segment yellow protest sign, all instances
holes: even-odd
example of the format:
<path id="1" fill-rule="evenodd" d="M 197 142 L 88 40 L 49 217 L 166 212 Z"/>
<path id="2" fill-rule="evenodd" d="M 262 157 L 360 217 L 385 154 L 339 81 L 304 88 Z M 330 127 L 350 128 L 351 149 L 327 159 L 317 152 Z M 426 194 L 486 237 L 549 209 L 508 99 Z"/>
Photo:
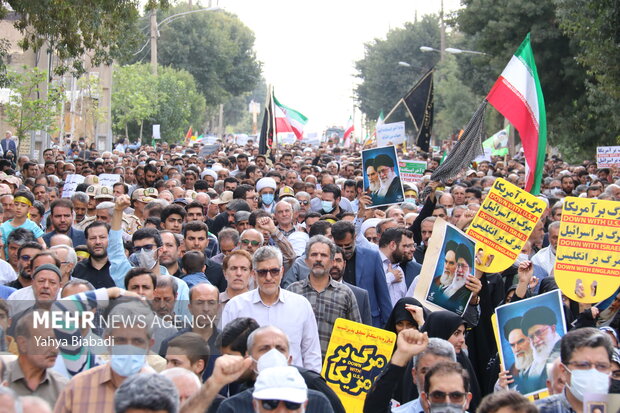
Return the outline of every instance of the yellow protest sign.
<path id="1" fill-rule="evenodd" d="M 602 301 L 611 296 L 620 286 L 620 203 L 614 201 L 572 197 L 568 197 L 564 199 L 554 271 L 555 279 L 559 287 L 566 296 L 576 301 L 584 303 L 593 303 Z"/>
<path id="2" fill-rule="evenodd" d="M 542 214 L 546 208 L 545 202 L 505 180 L 498 177 L 466 232 L 470 236 L 476 240 L 476 256 L 480 257 L 483 265 L 476 265 L 477 269 L 491 273 L 504 271 L 513 264 Z"/>
<path id="3" fill-rule="evenodd" d="M 392 332 L 340 318 L 335 322 L 323 366 L 322 374 L 328 385 L 336 392 L 348 413 L 362 412 L 366 396 L 378 375 L 390 360 L 397 336 Z"/>

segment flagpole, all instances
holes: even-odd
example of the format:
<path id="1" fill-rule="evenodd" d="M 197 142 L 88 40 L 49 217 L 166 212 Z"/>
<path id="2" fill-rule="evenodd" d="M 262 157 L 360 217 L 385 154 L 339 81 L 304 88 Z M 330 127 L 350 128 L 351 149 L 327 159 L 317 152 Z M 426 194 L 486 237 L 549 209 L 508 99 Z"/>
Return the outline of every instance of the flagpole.
<path id="1" fill-rule="evenodd" d="M 403 103 L 403 99 L 401 98 L 392 109 L 384 118 L 384 122 L 386 122 L 388 118 L 392 115 L 400 104 Z"/>
<path id="2" fill-rule="evenodd" d="M 274 133 L 275 150 L 277 151 L 278 145 L 278 137 L 276 119 L 275 111 L 274 92 L 274 88 L 275 87 L 271 86 L 270 96 L 271 104 L 271 113 L 273 129 Z M 274 161 L 275 163 L 275 153 L 270 154 L 272 155 Z M 274 148 L 270 148 L 273 150 Z"/>

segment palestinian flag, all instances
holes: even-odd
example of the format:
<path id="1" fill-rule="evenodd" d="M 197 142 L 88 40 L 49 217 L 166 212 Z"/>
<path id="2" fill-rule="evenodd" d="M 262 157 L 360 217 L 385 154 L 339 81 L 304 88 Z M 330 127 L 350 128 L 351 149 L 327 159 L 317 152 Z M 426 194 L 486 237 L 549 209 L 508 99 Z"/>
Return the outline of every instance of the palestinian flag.
<path id="1" fill-rule="evenodd" d="M 348 121 L 346 130 L 344 132 L 343 139 L 345 148 L 349 148 L 351 144 L 351 140 L 352 134 L 354 130 L 354 126 L 352 117 L 350 117 Z"/>
<path id="2" fill-rule="evenodd" d="M 526 176 L 525 189 L 534 195 L 538 195 L 540 191 L 546 148 L 547 136 L 545 104 L 530 42 L 530 33 L 526 37 L 503 71 L 486 98 L 519 132 L 523 146 L 526 164 Z"/>
<path id="3" fill-rule="evenodd" d="M 290 132 L 294 133 L 297 139 L 301 141 L 303 134 L 303 128 L 307 122 L 307 118 L 299 112 L 283 105 L 276 99 L 274 94 L 273 98 L 275 111 L 275 129 L 277 134 L 281 133 Z"/>

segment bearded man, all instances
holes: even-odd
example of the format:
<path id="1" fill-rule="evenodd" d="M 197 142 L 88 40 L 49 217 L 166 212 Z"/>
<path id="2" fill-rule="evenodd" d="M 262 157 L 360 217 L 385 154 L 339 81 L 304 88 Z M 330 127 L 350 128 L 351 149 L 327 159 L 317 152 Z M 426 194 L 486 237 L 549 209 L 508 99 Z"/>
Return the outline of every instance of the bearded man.
<path id="1" fill-rule="evenodd" d="M 394 160 L 388 155 L 384 154 L 380 154 L 374 159 L 373 164 L 378 174 L 380 183 L 380 187 L 375 196 L 373 196 L 373 205 L 379 205 L 399 203 L 404 201 L 402 186 L 400 179 L 396 174 L 394 170 L 395 164 Z"/>

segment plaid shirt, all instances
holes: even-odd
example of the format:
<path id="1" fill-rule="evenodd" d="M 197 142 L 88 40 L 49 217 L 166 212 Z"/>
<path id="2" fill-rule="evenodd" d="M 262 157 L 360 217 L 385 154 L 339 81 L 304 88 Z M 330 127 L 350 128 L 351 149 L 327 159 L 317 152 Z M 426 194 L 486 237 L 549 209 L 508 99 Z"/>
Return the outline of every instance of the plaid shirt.
<path id="1" fill-rule="evenodd" d="M 109 363 L 85 371 L 75 376 L 64 389 L 57 401 L 54 409 L 54 413 L 79 413 L 83 412 L 114 413 L 114 396 L 117 389 L 112 381 L 112 371 Z M 146 366 L 140 372 L 154 372 L 150 367 Z"/>
<path id="2" fill-rule="evenodd" d="M 565 393 L 563 393 L 550 396 L 535 402 L 536 407 L 538 408 L 540 413 L 575 413 L 567 399 Z"/>
<path id="3" fill-rule="evenodd" d="M 324 357 L 326 353 L 334 324 L 337 318 L 342 318 L 361 323 L 361 317 L 356 299 L 352 291 L 347 287 L 337 282 L 330 278 L 330 282 L 325 290 L 318 292 L 311 286 L 309 278 L 291 284 L 287 289 L 303 296 L 309 301 L 312 307 L 317 323 L 322 355 Z"/>

